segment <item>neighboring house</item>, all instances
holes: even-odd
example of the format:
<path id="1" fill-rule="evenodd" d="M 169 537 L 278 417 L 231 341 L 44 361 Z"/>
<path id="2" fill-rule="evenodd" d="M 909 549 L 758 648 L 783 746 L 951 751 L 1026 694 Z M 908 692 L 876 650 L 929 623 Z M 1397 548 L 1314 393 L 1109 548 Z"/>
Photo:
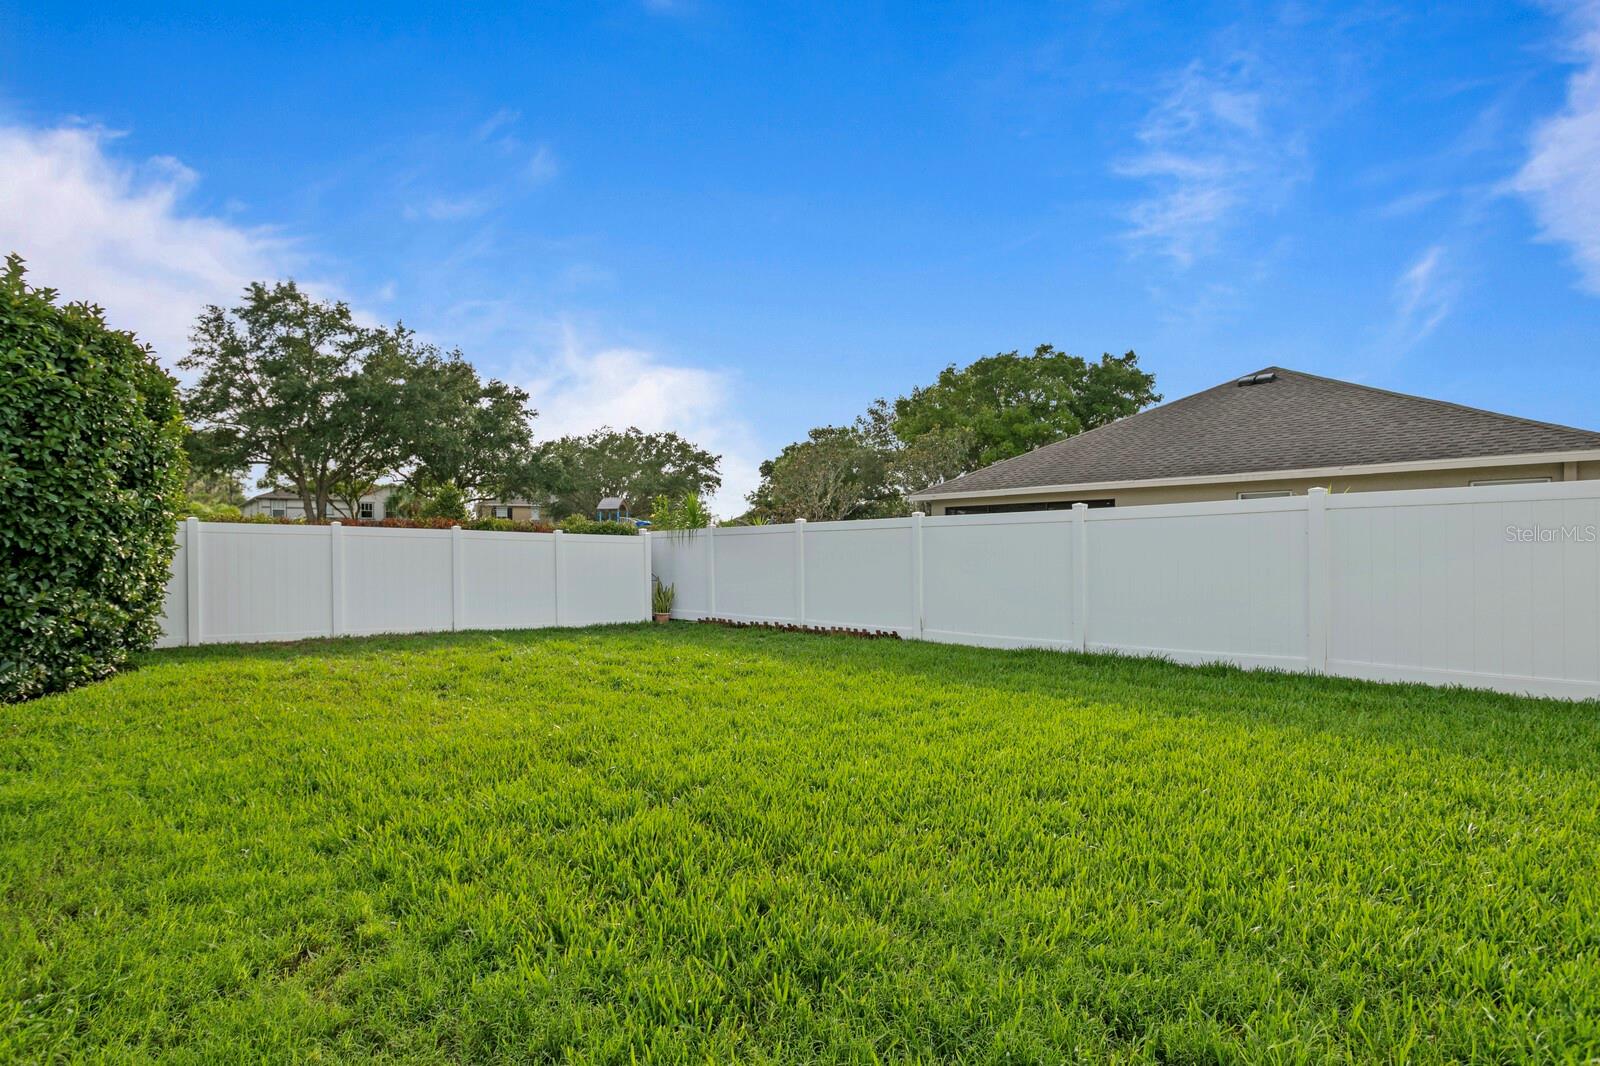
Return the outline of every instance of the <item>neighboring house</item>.
<path id="1" fill-rule="evenodd" d="M 307 516 L 300 496 L 290 489 L 276 488 L 250 498 L 241 508 L 242 515 L 249 516 L 266 515 L 277 518 L 302 519 Z M 386 516 L 385 505 L 396 486 L 379 485 L 371 492 L 362 496 L 358 502 L 356 518 L 360 520 L 380 520 Z M 352 518 L 343 500 L 330 500 L 329 511 L 331 517 L 347 519 Z"/>
<path id="2" fill-rule="evenodd" d="M 267 515 L 278 518 L 299 519 L 306 517 L 301 498 L 291 490 L 279 488 L 253 497 L 240 508 L 244 516 Z M 528 500 L 518 499 L 498 500 L 490 499 L 472 504 L 473 513 L 480 518 L 506 518 L 516 521 L 532 521 L 540 516 L 540 508 Z M 360 498 L 356 517 L 360 520 L 375 521 L 387 517 L 387 501 L 396 490 L 396 486 L 382 485 Z M 342 500 L 330 500 L 330 515 L 335 518 L 350 519 L 346 506 Z"/>
<path id="3" fill-rule="evenodd" d="M 931 514 L 967 514 L 1068 508 L 1077 501 L 1100 507 L 1299 495 L 1316 485 L 1337 492 L 1443 487 L 1600 478 L 1600 433 L 1525 419 L 1278 368 L 1271 367 L 936 485 L 910 496 L 913 503 Z"/>
<path id="4" fill-rule="evenodd" d="M 489 499 L 473 504 L 476 515 L 481 518 L 501 518 L 516 521 L 532 521 L 540 517 L 541 512 L 539 506 L 525 499 L 509 499 L 505 500 Z"/>
<path id="5" fill-rule="evenodd" d="M 598 521 L 622 521 L 629 519 L 629 510 L 626 500 L 621 497 L 607 497 L 600 500 L 597 505 L 594 517 Z"/>

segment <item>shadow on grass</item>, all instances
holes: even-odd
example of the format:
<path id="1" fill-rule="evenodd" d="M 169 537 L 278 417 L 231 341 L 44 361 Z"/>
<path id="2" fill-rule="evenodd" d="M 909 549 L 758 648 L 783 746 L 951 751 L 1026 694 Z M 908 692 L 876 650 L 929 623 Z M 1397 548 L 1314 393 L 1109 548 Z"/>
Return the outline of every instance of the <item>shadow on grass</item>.
<path id="1" fill-rule="evenodd" d="M 1151 658 L 1024 649 L 1000 650 L 912 641 L 864 640 L 841 636 L 677 623 L 665 626 L 634 624 L 558 629 L 483 631 L 310 640 L 282 644 L 216 645 L 151 652 L 137 659 L 136 668 L 195 663 L 261 663 L 467 656 L 492 649 L 549 647 L 579 648 L 625 661 L 630 650 L 668 643 L 801 669 L 845 670 L 865 683 L 901 689 L 909 700 L 973 696 L 1114 706 L 1167 717 L 1194 717 L 1261 728 L 1314 731 L 1385 747 L 1423 747 L 1535 769 L 1590 769 L 1600 762 L 1600 704 L 1508 695 L 1480 690 L 1389 683 L 1214 665 L 1188 666 Z"/>

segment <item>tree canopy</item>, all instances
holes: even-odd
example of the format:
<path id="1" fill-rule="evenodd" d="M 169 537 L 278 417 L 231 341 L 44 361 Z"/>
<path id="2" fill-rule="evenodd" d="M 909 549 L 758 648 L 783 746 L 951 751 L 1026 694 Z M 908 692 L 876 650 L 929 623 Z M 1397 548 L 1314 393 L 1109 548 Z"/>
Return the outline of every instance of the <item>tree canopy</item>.
<path id="1" fill-rule="evenodd" d="M 931 432 L 959 431 L 966 434 L 964 464 L 967 470 L 979 468 L 1130 415 L 1159 400 L 1153 374 L 1141 370 L 1132 350 L 1117 358 L 1106 353 L 1095 363 L 1043 344 L 1027 357 L 1013 351 L 982 358 L 964 367 L 947 366 L 934 382 L 894 401 L 893 433 L 903 442 L 914 441 Z"/>
<path id="2" fill-rule="evenodd" d="M 400 324 L 390 328 L 361 326 L 344 303 L 315 300 L 291 281 L 249 286 L 240 305 L 228 310 L 212 305 L 201 315 L 181 366 L 200 373 L 184 400 L 195 427 L 188 444 L 198 466 L 207 471 L 232 471 L 262 464 L 266 483 L 287 483 L 302 499 L 307 516 L 326 520 L 331 500 L 341 500 L 349 508 L 383 478 L 400 478 L 416 499 L 449 498 L 452 512 L 480 499 L 543 493 L 550 476 L 532 443 L 531 424 L 536 415 L 524 390 L 497 380 L 483 380 L 458 349 L 443 353 Z"/>
<path id="3" fill-rule="evenodd" d="M 879 398 L 852 425 L 818 427 L 760 466 L 761 483 L 749 497 L 751 517 L 777 521 L 886 517 L 910 513 L 907 497 L 919 489 L 1129 415 L 1160 399 L 1154 388 L 1154 375 L 1140 369 L 1133 351 L 1117 358 L 1106 353 L 1095 363 L 1042 344 L 1028 357 L 1015 351 L 982 358 L 965 367 L 948 366 L 935 381 L 891 402 Z"/>
<path id="4" fill-rule="evenodd" d="M 621 430 L 604 427 L 589 434 L 563 437 L 542 445 L 538 452 L 544 474 L 555 487 L 551 500 L 554 515 L 591 514 L 601 499 L 617 495 L 627 500 L 634 518 L 649 518 L 655 497 L 705 496 L 720 487 L 719 458 L 672 431 L 648 433 L 633 427 Z"/>

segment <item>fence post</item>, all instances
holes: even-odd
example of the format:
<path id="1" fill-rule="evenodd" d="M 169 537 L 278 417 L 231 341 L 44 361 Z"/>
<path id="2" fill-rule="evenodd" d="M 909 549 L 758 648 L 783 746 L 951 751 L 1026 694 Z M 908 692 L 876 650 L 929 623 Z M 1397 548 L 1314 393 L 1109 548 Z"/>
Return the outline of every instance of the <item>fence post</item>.
<path id="1" fill-rule="evenodd" d="M 1074 590 L 1073 630 L 1069 642 L 1081 651 L 1088 651 L 1089 641 L 1088 610 L 1089 606 L 1088 581 L 1088 564 L 1087 503 L 1074 503 L 1071 509 L 1071 521 L 1073 534 Z"/>
<path id="2" fill-rule="evenodd" d="M 453 631 L 464 629 L 466 623 L 465 591 L 464 580 L 464 544 L 462 534 L 462 528 L 458 525 L 453 525 L 450 529 L 451 559 L 452 618 L 451 627 Z"/>
<path id="3" fill-rule="evenodd" d="M 804 538 L 806 519 L 802 517 L 795 520 L 793 545 L 794 549 L 794 563 L 796 586 L 795 592 L 796 602 L 796 624 L 803 627 L 806 623 L 806 610 L 805 597 L 806 583 Z"/>
<path id="4" fill-rule="evenodd" d="M 716 526 L 706 526 L 706 548 L 707 564 L 706 568 L 707 582 L 707 600 L 706 617 L 716 617 L 715 541 Z"/>
<path id="5" fill-rule="evenodd" d="M 924 631 L 924 513 L 918 510 L 911 515 L 913 536 L 912 553 L 913 575 L 913 600 L 914 614 L 913 633 L 914 639 L 922 639 Z"/>
<path id="6" fill-rule="evenodd" d="M 1327 488 L 1311 487 L 1306 496 L 1307 546 L 1307 666 L 1311 672 L 1326 673 L 1328 662 L 1328 631 L 1331 606 L 1327 526 Z"/>
<path id="7" fill-rule="evenodd" d="M 643 583 L 643 620 L 647 622 L 651 621 L 653 617 L 653 585 L 651 532 L 647 529 L 639 531 L 639 536 L 642 543 Z"/>
<path id="8" fill-rule="evenodd" d="M 553 590 L 555 623 L 558 627 L 565 624 L 566 610 L 564 590 L 565 578 L 565 568 L 563 554 L 564 532 L 558 529 L 553 532 L 553 555 L 554 575 Z"/>
<path id="9" fill-rule="evenodd" d="M 190 516 L 185 519 L 186 611 L 186 644 L 193 646 L 201 644 L 202 627 L 200 586 L 201 560 L 201 523 L 197 517 Z"/>
<path id="10" fill-rule="evenodd" d="M 345 620 L 345 561 L 343 527 L 339 521 L 334 521 L 329 524 L 330 550 L 330 634 L 335 637 L 344 635 L 346 631 Z"/>

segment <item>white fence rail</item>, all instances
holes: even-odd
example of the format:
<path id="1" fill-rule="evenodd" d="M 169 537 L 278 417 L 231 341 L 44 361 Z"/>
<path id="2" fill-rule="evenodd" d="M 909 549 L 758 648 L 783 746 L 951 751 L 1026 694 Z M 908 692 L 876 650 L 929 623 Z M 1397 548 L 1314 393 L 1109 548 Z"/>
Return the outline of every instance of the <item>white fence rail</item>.
<path id="1" fill-rule="evenodd" d="M 364 634 L 579 625 L 647 620 L 650 609 L 650 537 L 520 533 L 364 527 L 205 523 L 190 519 L 180 526 L 159 646 L 225 642 L 253 642 Z"/>
<path id="2" fill-rule="evenodd" d="M 993 646 L 1121 651 L 1191 662 L 1217 661 L 1381 679 L 1447 683 L 1577 698 L 1600 697 L 1600 481 L 1345 494 L 1160 506 L 724 528 L 687 536 L 656 536 L 651 558 L 657 578 L 677 588 L 675 615 L 891 630 L 910 638 Z"/>

